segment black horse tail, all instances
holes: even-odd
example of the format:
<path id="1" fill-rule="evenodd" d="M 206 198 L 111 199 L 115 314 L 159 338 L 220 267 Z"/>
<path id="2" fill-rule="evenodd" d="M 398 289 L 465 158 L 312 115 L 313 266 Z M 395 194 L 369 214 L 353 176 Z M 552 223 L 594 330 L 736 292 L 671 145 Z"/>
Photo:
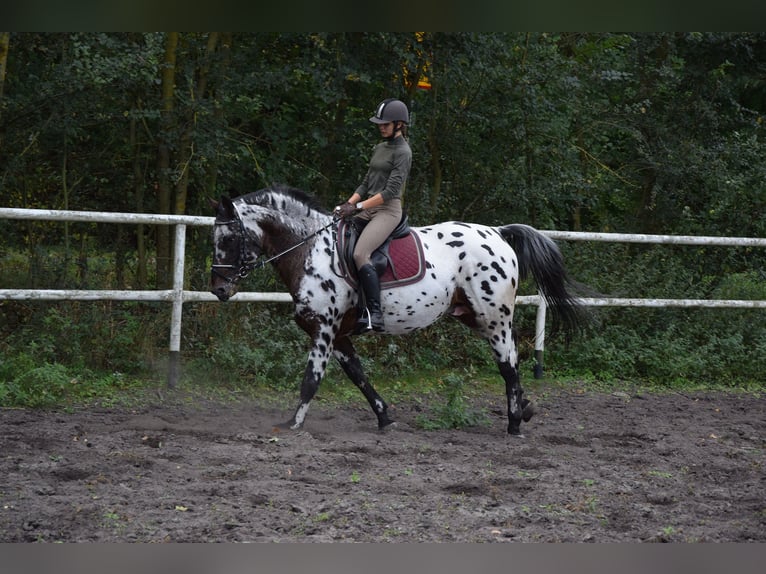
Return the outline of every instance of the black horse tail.
<path id="1" fill-rule="evenodd" d="M 560 250 L 554 241 L 532 227 L 524 224 L 511 224 L 497 228 L 499 233 L 509 243 L 516 253 L 518 259 L 520 279 L 524 280 L 531 273 L 552 317 L 551 336 L 561 333 L 567 342 L 572 336 L 582 331 L 588 320 L 585 310 L 572 291 L 576 285 L 569 277 Z"/>

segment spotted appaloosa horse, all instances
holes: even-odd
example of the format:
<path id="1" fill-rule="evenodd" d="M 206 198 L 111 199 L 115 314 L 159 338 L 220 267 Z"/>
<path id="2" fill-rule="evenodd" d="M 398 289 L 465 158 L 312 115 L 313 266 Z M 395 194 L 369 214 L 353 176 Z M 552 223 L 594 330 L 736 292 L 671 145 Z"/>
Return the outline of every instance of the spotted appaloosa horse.
<path id="1" fill-rule="evenodd" d="M 426 273 L 418 282 L 392 288 L 382 285 L 381 302 L 385 320 L 384 334 L 400 335 L 425 327 L 446 315 L 455 317 L 489 342 L 506 386 L 509 435 L 519 435 L 521 420 L 528 421 L 534 411 L 525 397 L 519 379 L 516 336 L 512 322 L 518 281 L 530 271 L 553 316 L 553 333 L 559 325 L 568 333 L 576 330 L 581 319 L 576 299 L 568 290 L 568 281 L 561 254 L 554 242 L 529 226 L 516 224 L 497 227 L 457 222 L 447 222 L 411 229 L 418 236 L 424 253 Z M 331 355 L 337 360 L 345 373 L 364 395 L 377 417 L 380 430 L 392 424 L 385 402 L 368 381 L 351 340 L 357 318 L 357 291 L 343 276 L 336 247 L 333 217 L 305 192 L 285 187 L 270 187 L 231 200 L 225 197 L 214 204 L 216 210 L 211 288 L 220 301 L 226 301 L 236 294 L 240 280 L 257 267 L 271 261 L 295 302 L 295 320 L 313 340 L 300 390 L 300 402 L 293 416 L 284 426 L 294 429 L 302 428 L 311 402 L 322 379 Z"/>

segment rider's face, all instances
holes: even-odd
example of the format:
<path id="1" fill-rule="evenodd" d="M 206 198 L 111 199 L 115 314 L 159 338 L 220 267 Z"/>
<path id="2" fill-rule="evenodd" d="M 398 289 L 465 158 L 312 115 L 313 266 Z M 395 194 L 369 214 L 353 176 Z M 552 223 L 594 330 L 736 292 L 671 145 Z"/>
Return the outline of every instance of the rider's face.
<path id="1" fill-rule="evenodd" d="M 386 138 L 391 137 L 394 132 L 394 123 L 392 122 L 385 123 L 379 124 L 379 128 L 381 137 Z"/>

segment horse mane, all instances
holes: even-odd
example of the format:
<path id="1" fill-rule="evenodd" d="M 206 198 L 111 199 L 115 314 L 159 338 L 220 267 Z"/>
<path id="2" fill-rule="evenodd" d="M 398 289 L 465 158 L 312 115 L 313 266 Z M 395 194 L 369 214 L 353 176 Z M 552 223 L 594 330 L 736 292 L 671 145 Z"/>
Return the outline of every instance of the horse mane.
<path id="1" fill-rule="evenodd" d="M 312 195 L 300 189 L 280 184 L 275 185 L 252 192 L 241 197 L 242 201 L 247 204 L 264 206 L 277 210 L 287 212 L 292 207 L 297 204 L 306 210 L 312 210 L 324 214 L 329 214 L 318 199 Z"/>

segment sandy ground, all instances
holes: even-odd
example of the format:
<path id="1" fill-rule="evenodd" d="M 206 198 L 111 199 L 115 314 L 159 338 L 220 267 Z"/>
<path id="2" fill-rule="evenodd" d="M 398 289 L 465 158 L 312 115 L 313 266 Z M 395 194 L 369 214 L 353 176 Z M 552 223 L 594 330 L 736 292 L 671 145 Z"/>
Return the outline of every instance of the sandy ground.
<path id="1" fill-rule="evenodd" d="M 274 424 L 286 420 L 291 412 L 255 404 L 186 404 L 177 400 L 140 408 L 90 408 L 74 412 L 0 409 L 0 542 L 72 541 L 200 542 L 204 541 L 409 542 L 617 541 L 724 542 L 766 541 L 766 398 L 741 394 L 672 394 L 585 393 L 544 387 L 537 392 L 538 415 L 523 427 L 524 438 L 508 438 L 502 395 L 473 400 L 489 414 L 489 424 L 460 430 L 425 431 L 415 423 L 423 408 L 415 404 L 393 404 L 397 429 L 381 433 L 361 396 L 359 404 L 335 408 L 315 400 L 303 431 L 276 431 Z"/>

